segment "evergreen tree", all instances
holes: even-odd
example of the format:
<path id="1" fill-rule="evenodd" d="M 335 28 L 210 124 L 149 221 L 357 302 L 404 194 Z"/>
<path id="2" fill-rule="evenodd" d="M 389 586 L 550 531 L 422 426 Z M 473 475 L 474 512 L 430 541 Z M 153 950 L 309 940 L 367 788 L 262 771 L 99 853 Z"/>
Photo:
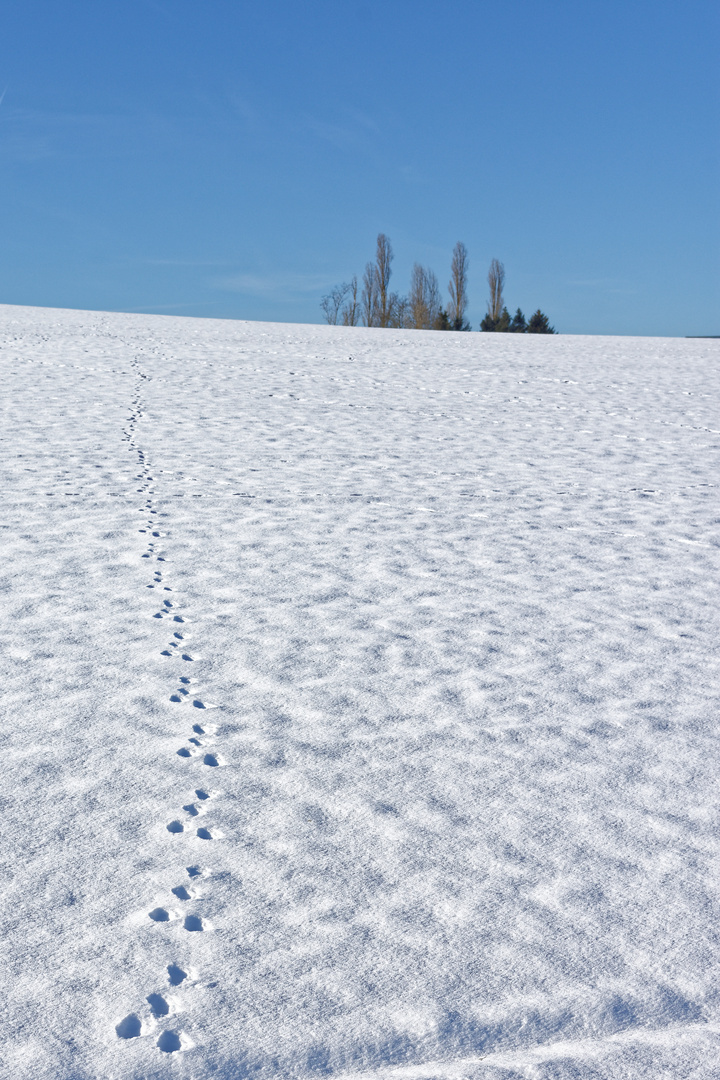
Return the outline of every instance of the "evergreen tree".
<path id="1" fill-rule="evenodd" d="M 444 331 L 448 331 L 452 329 L 450 319 L 447 311 L 441 308 L 436 318 L 432 328 L 436 330 Z"/>
<path id="2" fill-rule="evenodd" d="M 507 332 L 510 330 L 511 320 L 507 307 L 505 305 L 501 312 L 500 316 L 497 320 L 494 328 L 496 332 Z"/>
<path id="3" fill-rule="evenodd" d="M 539 308 L 531 317 L 527 327 L 527 333 L 544 334 L 556 334 L 555 329 L 549 325 L 548 318 Z"/>
<path id="4" fill-rule="evenodd" d="M 523 313 L 519 307 L 513 317 L 509 327 L 509 332 L 516 333 L 523 333 L 527 332 L 527 322 Z"/>
<path id="5" fill-rule="evenodd" d="M 481 331 L 488 332 L 494 332 L 496 328 L 496 321 L 489 312 L 481 321 L 480 326 Z"/>

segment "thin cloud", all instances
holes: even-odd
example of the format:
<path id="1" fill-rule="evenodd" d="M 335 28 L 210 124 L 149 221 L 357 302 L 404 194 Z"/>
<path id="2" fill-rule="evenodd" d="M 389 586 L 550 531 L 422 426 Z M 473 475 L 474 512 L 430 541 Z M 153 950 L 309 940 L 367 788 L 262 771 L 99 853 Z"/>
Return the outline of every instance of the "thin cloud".
<path id="1" fill-rule="evenodd" d="M 570 287 L 589 288 L 600 290 L 607 293 L 631 295 L 637 293 L 637 288 L 629 283 L 613 279 L 603 278 L 601 279 L 577 279 L 569 280 L 565 283 Z"/>
<path id="2" fill-rule="evenodd" d="M 266 275 L 258 274 L 240 274 L 218 279 L 213 282 L 214 287 L 226 291 L 266 298 L 287 298 L 291 296 L 302 296 L 315 293 L 328 287 L 328 279 L 325 275 L 283 272 Z"/>
<path id="3" fill-rule="evenodd" d="M 331 122 L 306 113 L 301 116 L 302 126 L 317 138 L 327 142 L 341 150 L 367 153 L 371 151 L 374 143 L 380 133 L 378 127 L 372 119 L 365 114 L 358 112 L 352 112 L 343 120 Z"/>
<path id="4" fill-rule="evenodd" d="M 218 267 L 231 265 L 230 260 L 196 259 L 168 258 L 147 258 L 142 260 L 145 265 L 156 266 L 183 267 Z"/>

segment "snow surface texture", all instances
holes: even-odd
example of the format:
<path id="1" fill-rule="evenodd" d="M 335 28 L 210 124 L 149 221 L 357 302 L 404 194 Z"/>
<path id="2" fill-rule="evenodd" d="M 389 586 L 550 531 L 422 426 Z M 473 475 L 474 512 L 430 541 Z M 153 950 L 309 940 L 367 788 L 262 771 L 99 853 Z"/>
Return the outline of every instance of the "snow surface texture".
<path id="1" fill-rule="evenodd" d="M 720 1077 L 718 753 L 720 342 L 460 334 L 263 324 L 0 307 L 2 374 L 3 863 L 0 1076 L 14 1080 L 347 1078 L 346 1080 Z"/>

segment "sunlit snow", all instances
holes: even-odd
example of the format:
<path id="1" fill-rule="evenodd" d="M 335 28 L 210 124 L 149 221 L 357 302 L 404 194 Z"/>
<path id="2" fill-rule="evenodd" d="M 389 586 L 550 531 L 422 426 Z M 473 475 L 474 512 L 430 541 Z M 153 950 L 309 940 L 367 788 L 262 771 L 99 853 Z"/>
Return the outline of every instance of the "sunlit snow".
<path id="1" fill-rule="evenodd" d="M 684 340 L 463 334 L 268 324 L 3 307 L 0 311 L 2 411 L 2 927 L 0 1076 L 16 1080 L 220 1080 L 339 1077 L 348 1080 L 717 1077 L 720 1058 L 718 758 L 720 343 Z"/>

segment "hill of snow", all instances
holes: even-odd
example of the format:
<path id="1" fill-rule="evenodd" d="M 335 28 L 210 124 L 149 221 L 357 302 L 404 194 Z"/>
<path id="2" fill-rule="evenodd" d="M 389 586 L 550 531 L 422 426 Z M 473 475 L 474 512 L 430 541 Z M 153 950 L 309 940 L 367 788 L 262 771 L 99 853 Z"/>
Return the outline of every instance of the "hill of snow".
<path id="1" fill-rule="evenodd" d="M 2 927 L 0 1076 L 14 1080 L 220 1080 L 341 1077 L 347 1080 L 716 1077 L 720 1058 L 718 758 L 720 343 L 708 341 L 461 334 L 268 324 L 0 307 L 2 411 Z"/>

